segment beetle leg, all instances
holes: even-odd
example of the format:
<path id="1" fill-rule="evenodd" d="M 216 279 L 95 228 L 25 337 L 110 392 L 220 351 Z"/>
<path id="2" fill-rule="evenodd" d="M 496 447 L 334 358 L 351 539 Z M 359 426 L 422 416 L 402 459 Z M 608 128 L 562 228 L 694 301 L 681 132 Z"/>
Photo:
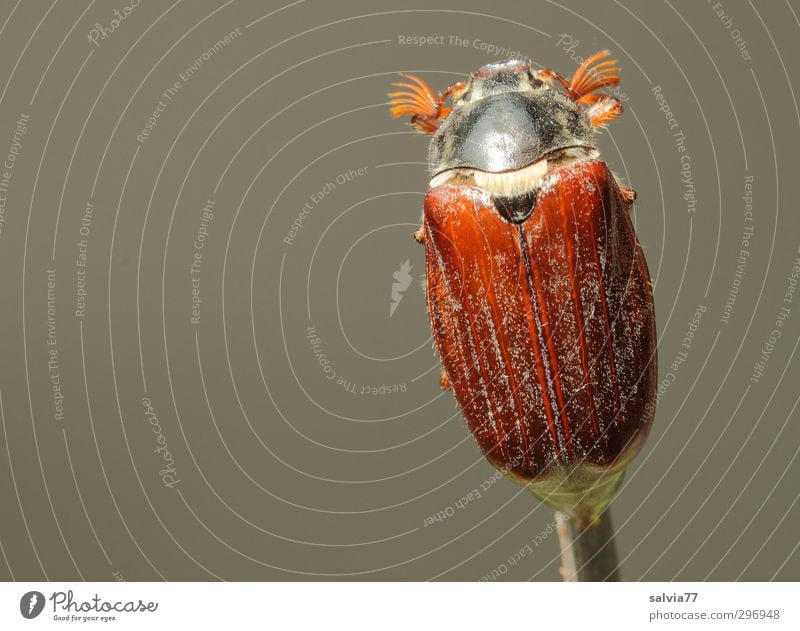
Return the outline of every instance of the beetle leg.
<path id="1" fill-rule="evenodd" d="M 443 370 L 440 377 L 439 381 L 440 387 L 444 390 L 449 390 L 452 388 L 452 384 L 447 373 Z"/>
<path id="2" fill-rule="evenodd" d="M 416 242 L 422 244 L 425 242 L 425 238 L 424 227 L 420 227 L 418 230 L 413 233 L 413 236 Z"/>
<path id="3" fill-rule="evenodd" d="M 635 190 L 631 188 L 625 187 L 621 187 L 620 190 L 624 201 L 628 204 L 632 204 L 637 198 L 637 194 Z"/>
<path id="4" fill-rule="evenodd" d="M 637 194 L 635 190 L 625 185 L 622 178 L 617 174 L 612 172 L 612 174 L 619 190 L 622 198 L 629 211 L 633 203 L 637 198 Z"/>

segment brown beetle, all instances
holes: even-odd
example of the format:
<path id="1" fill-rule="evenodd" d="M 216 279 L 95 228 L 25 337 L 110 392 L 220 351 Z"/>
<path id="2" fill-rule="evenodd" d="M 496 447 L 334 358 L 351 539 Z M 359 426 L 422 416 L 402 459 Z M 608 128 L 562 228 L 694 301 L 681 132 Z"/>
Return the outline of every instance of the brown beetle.
<path id="1" fill-rule="evenodd" d="M 647 436 L 654 415 L 657 374 L 655 320 L 650 277 L 628 213 L 636 194 L 619 183 L 598 155 L 594 130 L 622 113 L 621 101 L 600 90 L 619 84 L 618 69 L 605 50 L 582 63 L 569 82 L 551 70 L 531 71 L 526 63 L 514 60 L 487 65 L 437 96 L 420 78 L 403 75 L 410 82 L 394 84 L 401 90 L 390 93 L 393 117 L 410 116 L 414 128 L 433 135 L 429 151 L 430 184 L 424 203 L 423 226 L 415 236 L 426 246 L 428 313 L 444 370 L 441 384 L 451 388 L 472 433 L 489 462 L 555 508 L 590 524 L 613 498 L 625 470 Z"/>

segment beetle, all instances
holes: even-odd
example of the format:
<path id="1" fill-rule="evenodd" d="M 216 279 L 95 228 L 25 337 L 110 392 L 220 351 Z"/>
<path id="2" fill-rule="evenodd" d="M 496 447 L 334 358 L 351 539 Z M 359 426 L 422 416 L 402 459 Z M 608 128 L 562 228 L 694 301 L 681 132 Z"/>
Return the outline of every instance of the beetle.
<path id="1" fill-rule="evenodd" d="M 636 194 L 612 173 L 597 149 L 596 130 L 623 113 L 622 102 L 606 90 L 619 84 L 619 67 L 605 50 L 586 59 L 568 80 L 550 69 L 533 71 L 525 61 L 513 60 L 487 64 L 437 95 L 421 78 L 406 73 L 389 94 L 392 117 L 408 117 L 415 130 L 432 135 L 428 152 L 429 179 L 421 227 L 414 237 L 425 246 L 428 315 L 443 368 L 441 386 L 452 390 L 466 423 L 488 461 L 551 506 L 587 524 L 593 523 L 618 490 L 625 470 L 649 433 L 654 414 L 657 376 L 655 313 L 649 271 L 629 215 Z"/>

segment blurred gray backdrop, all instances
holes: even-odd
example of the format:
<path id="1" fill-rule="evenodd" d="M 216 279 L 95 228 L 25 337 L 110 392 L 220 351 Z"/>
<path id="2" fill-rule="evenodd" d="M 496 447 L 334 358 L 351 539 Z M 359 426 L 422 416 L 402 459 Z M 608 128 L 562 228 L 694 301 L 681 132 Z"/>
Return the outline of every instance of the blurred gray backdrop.
<path id="1" fill-rule="evenodd" d="M 387 114 L 386 93 L 400 71 L 411 71 L 441 89 L 486 63 L 514 55 L 569 75 L 585 56 L 611 48 L 622 68 L 625 114 L 601 134 L 604 159 L 640 194 L 633 214 L 656 288 L 661 389 L 654 430 L 612 505 L 625 577 L 635 580 L 797 580 L 800 576 L 797 350 L 800 327 L 797 146 L 800 136 L 796 78 L 800 69 L 797 2 L 472 1 L 341 2 L 173 1 L 16 2 L 0 3 L 0 345 L 0 445 L 0 578 L 8 580 L 559 580 L 558 546 L 550 511 L 483 461 L 448 392 L 442 392 L 425 309 L 423 249 L 410 238 L 421 213 L 427 140 Z"/>

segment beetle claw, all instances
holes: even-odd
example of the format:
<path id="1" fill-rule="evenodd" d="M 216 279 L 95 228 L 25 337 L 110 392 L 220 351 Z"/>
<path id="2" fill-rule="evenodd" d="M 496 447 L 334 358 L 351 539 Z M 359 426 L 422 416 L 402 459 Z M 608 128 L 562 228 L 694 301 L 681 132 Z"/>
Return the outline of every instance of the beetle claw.
<path id="1" fill-rule="evenodd" d="M 450 380 L 449 377 L 445 371 L 442 371 L 439 381 L 440 387 L 444 390 L 449 390 L 453 387 Z"/>
<path id="2" fill-rule="evenodd" d="M 635 190 L 627 187 L 621 187 L 621 194 L 623 198 L 626 203 L 631 204 L 637 199 L 637 194 Z"/>

